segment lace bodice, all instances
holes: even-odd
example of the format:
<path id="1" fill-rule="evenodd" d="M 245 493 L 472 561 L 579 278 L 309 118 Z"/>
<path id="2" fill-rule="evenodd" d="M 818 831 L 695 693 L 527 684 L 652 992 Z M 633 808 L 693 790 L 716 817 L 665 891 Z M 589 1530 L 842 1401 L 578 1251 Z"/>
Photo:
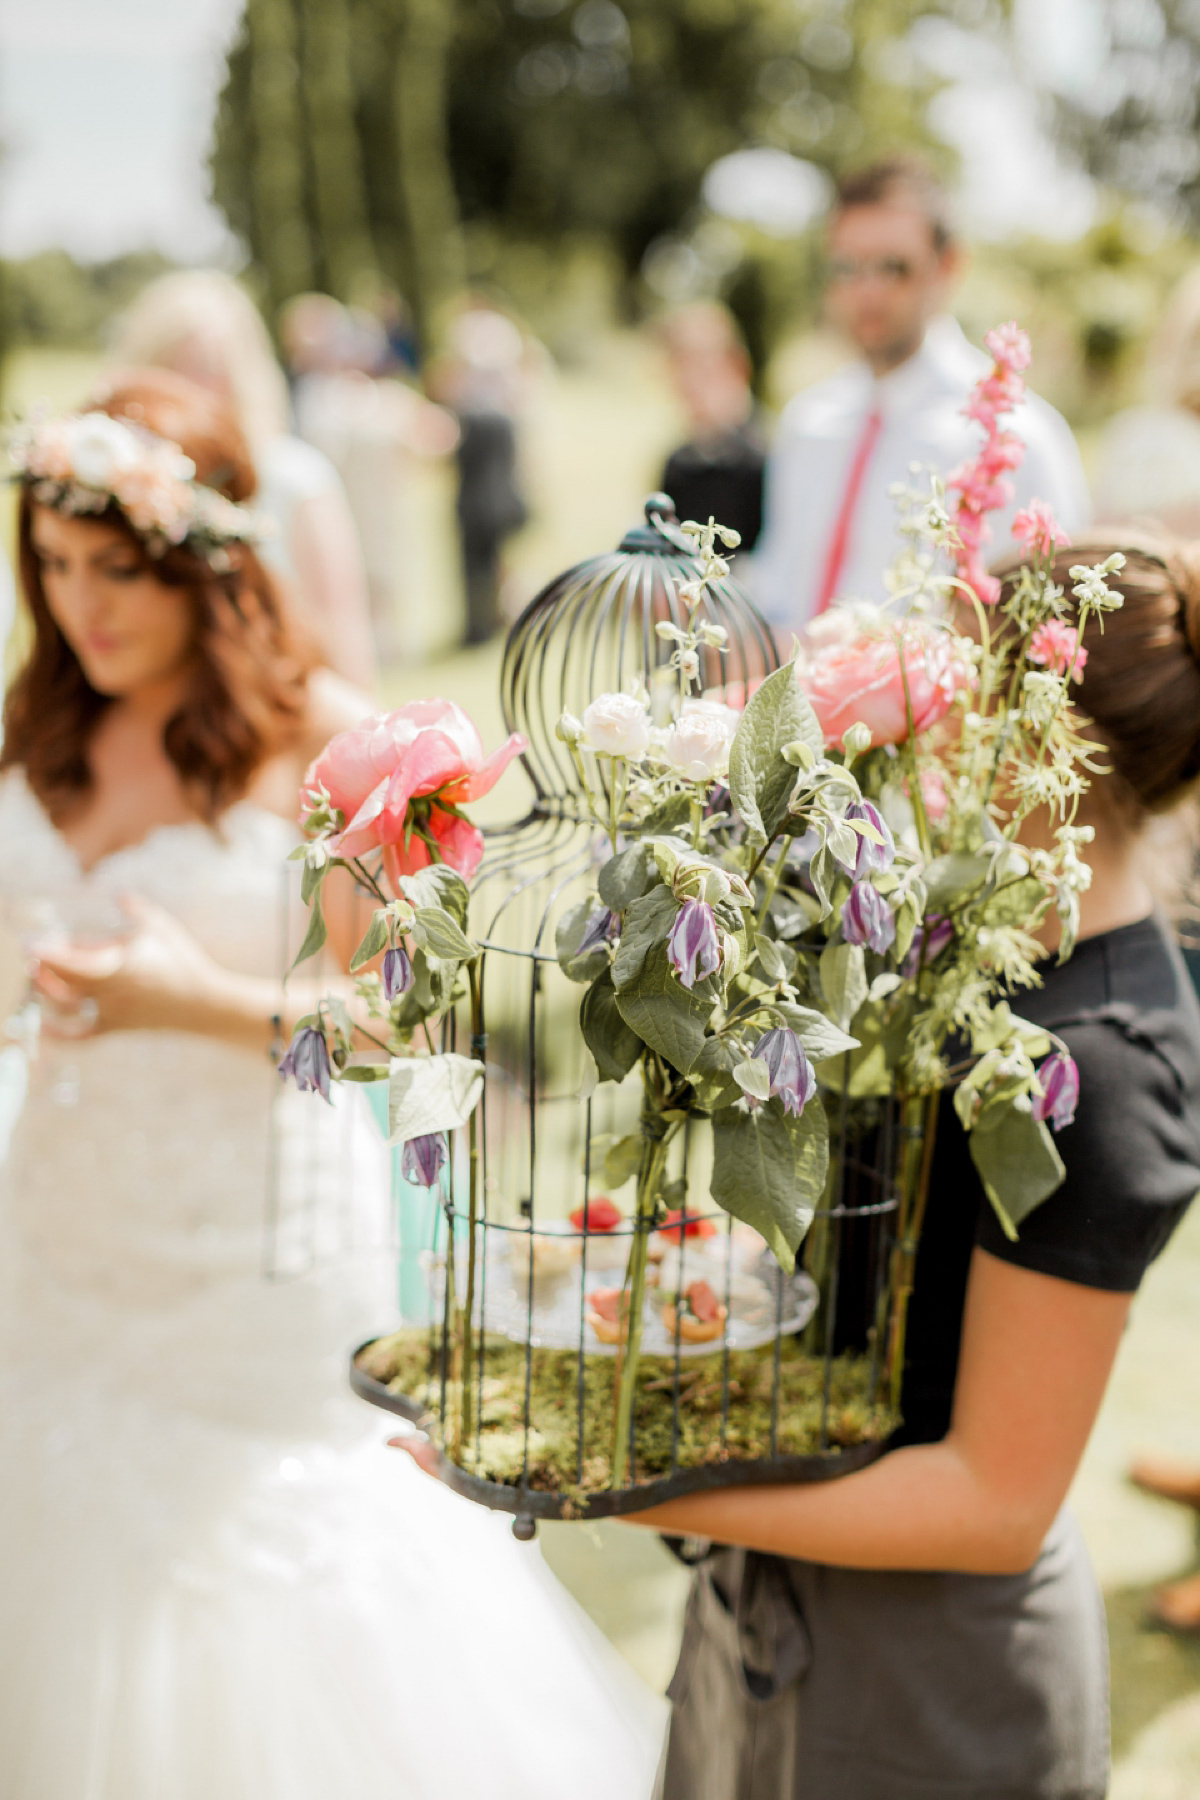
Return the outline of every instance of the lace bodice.
<path id="1" fill-rule="evenodd" d="M 356 1182 L 353 1161 L 369 1123 L 351 1095 L 334 1110 L 318 1099 L 283 1092 L 267 1056 L 181 1031 L 133 1031 L 63 1042 L 44 1035 L 9 1158 L 9 1218 L 40 1275 L 104 1303 L 157 1309 L 215 1282 L 258 1277 L 274 1251 L 267 1234 L 345 1213 L 345 1205 L 372 1206 L 371 1184 Z M 248 974 L 279 977 L 300 916 L 294 866 L 285 860 L 298 835 L 285 821 L 246 801 L 231 808 L 215 830 L 200 823 L 166 825 L 84 872 L 73 850 L 47 816 L 18 771 L 0 780 L 0 898 L 11 921 L 25 901 L 45 899 L 76 931 L 102 919 L 116 897 L 131 890 L 173 913 L 221 965 Z"/>

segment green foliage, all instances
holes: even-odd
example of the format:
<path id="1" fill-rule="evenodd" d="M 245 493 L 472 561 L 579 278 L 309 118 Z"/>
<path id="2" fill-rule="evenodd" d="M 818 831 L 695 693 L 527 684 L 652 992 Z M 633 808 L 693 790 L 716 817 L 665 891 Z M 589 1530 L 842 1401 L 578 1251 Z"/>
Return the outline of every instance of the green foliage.
<path id="1" fill-rule="evenodd" d="M 365 934 L 351 960 L 350 969 L 353 974 L 381 954 L 387 947 L 389 939 L 388 934 L 388 915 L 386 910 L 381 908 L 375 911 Z"/>
<path id="2" fill-rule="evenodd" d="M 248 0 L 220 96 L 211 162 L 214 197 L 243 243 L 273 304 L 314 283 L 344 298 L 381 277 L 411 296 L 427 336 L 438 310 L 466 278 L 543 268 L 546 278 L 525 281 L 533 304 L 581 245 L 611 258 L 628 289 L 651 246 L 669 240 L 697 211 L 701 180 L 712 161 L 749 143 L 769 143 L 832 169 L 901 141 L 924 141 L 923 110 L 932 80 L 889 77 L 887 54 L 923 9 L 913 0 L 852 0 L 836 18 L 784 0 L 623 0 L 623 6 L 515 9 L 499 0 Z M 726 280 L 730 296 L 760 362 L 806 266 L 757 254 L 764 240 Z"/>
<path id="3" fill-rule="evenodd" d="M 594 1059 L 602 1081 L 620 1082 L 632 1069 L 642 1051 L 642 1041 L 625 1021 L 619 1009 L 610 971 L 607 964 L 590 986 L 581 1003 L 580 1024 L 586 1044 Z"/>
<path id="4" fill-rule="evenodd" d="M 787 816 L 788 802 L 796 782 L 797 768 L 783 757 L 783 750 L 798 741 L 807 745 L 818 759 L 823 753 L 823 736 L 811 706 L 799 688 L 790 664 L 768 676 L 748 702 L 731 747 L 729 763 L 729 789 L 733 803 L 747 827 L 752 843 L 765 844 L 777 834 Z"/>
<path id="5" fill-rule="evenodd" d="M 590 899 L 585 899 L 573 907 L 559 919 L 555 934 L 556 952 L 560 967 L 571 981 L 590 985 L 601 972 L 607 972 L 609 959 L 604 948 L 599 947 L 581 956 L 577 954 L 579 945 L 595 907 Z"/>
<path id="6" fill-rule="evenodd" d="M 389 1141 L 400 1144 L 415 1136 L 456 1129 L 470 1117 L 483 1091 L 484 1064 L 451 1052 L 435 1056 L 398 1059 L 391 1063 L 389 1094 Z"/>
<path id="7" fill-rule="evenodd" d="M 818 1102 L 810 1102 L 797 1119 L 786 1115 L 777 1100 L 748 1112 L 735 1105 L 713 1114 L 714 1161 L 711 1193 L 719 1205 L 757 1230 L 785 1269 L 792 1270 L 798 1250 L 824 1191 L 828 1165 L 828 1130 L 823 1110 Z"/>
<path id="8" fill-rule="evenodd" d="M 705 1028 L 714 1008 L 712 992 L 705 993 L 703 983 L 690 990 L 683 986 L 669 965 L 666 942 L 658 941 L 649 946 L 636 976 L 618 987 L 617 1004 L 621 1016 L 632 1030 L 672 1068 L 686 1075 L 693 1068 L 705 1042 Z"/>
<path id="9" fill-rule="evenodd" d="M 1015 1239 L 1022 1220 L 1056 1190 L 1065 1177 L 1065 1168 L 1046 1123 L 1034 1119 L 1029 1111 L 1012 1104 L 995 1103 L 984 1108 L 968 1139 L 971 1155 L 989 1199 L 1008 1238 Z"/>

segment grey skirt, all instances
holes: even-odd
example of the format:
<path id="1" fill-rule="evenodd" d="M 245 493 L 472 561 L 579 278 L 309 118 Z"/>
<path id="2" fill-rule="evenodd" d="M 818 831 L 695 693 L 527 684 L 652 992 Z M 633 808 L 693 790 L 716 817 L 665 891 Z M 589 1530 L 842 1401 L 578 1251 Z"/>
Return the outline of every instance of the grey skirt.
<path id="1" fill-rule="evenodd" d="M 725 1549 L 700 1565 L 690 1598 L 680 1659 L 668 1693 L 673 1709 L 655 1800 L 1104 1800 L 1109 1774 L 1108 1665 L 1103 1605 L 1078 1529 L 1065 1511 L 1053 1527 L 1033 1569 L 1016 1577 L 852 1571 Z"/>

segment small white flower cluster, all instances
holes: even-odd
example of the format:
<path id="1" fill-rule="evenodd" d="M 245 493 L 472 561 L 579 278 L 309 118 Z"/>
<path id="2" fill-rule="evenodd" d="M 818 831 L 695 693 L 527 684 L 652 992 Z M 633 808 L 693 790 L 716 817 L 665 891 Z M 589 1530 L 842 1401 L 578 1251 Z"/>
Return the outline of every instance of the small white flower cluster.
<path id="1" fill-rule="evenodd" d="M 227 543 L 259 541 L 268 534 L 267 523 L 259 515 L 196 480 L 196 467 L 178 445 L 134 423 L 97 411 L 50 418 L 33 418 L 11 435 L 8 454 L 19 476 L 38 502 L 71 516 L 101 514 L 114 500 L 155 556 L 186 542 L 220 568 Z"/>
<path id="2" fill-rule="evenodd" d="M 637 693 L 604 693 L 591 702 L 580 720 L 567 712 L 558 720 L 557 735 L 571 746 L 589 750 L 596 755 L 639 763 L 647 760 L 664 765 L 686 780 L 706 783 L 726 772 L 729 750 L 740 720 L 739 712 L 717 701 L 692 698 L 684 700 L 675 721 L 667 728 L 655 727 L 643 690 Z"/>

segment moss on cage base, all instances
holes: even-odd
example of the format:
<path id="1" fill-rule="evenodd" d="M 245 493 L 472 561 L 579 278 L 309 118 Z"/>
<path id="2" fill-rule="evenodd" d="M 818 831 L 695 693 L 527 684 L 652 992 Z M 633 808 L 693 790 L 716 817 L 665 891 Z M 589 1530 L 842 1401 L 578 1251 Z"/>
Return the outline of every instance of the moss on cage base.
<path id="1" fill-rule="evenodd" d="M 636 1391 L 634 1476 L 642 1483 L 673 1471 L 727 1461 L 765 1460 L 770 1457 L 774 1345 L 755 1350 L 730 1352 L 728 1423 L 722 1438 L 722 1354 L 688 1358 L 680 1367 L 677 1456 L 672 1459 L 674 1358 L 649 1356 L 640 1358 Z M 584 1442 L 581 1472 L 579 1449 L 579 1357 L 574 1351 L 538 1348 L 532 1352 L 528 1488 L 583 1497 L 609 1488 L 615 1389 L 615 1359 L 588 1354 L 584 1359 Z M 460 1465 L 475 1476 L 501 1484 L 517 1486 L 524 1472 L 526 1351 L 507 1339 L 487 1338 L 484 1350 L 480 1443 L 464 1452 Z M 817 1455 L 821 1448 L 823 1359 L 804 1354 L 792 1338 L 780 1344 L 777 1456 Z M 834 1450 L 883 1440 L 898 1423 L 897 1415 L 880 1399 L 870 1400 L 871 1366 L 867 1357 L 842 1355 L 831 1362 L 826 1446 Z M 429 1331 L 407 1328 L 365 1346 L 355 1361 L 363 1374 L 437 1414 L 441 1403 L 441 1378 L 432 1375 Z M 455 1404 L 454 1384 L 447 1384 L 447 1408 Z"/>

